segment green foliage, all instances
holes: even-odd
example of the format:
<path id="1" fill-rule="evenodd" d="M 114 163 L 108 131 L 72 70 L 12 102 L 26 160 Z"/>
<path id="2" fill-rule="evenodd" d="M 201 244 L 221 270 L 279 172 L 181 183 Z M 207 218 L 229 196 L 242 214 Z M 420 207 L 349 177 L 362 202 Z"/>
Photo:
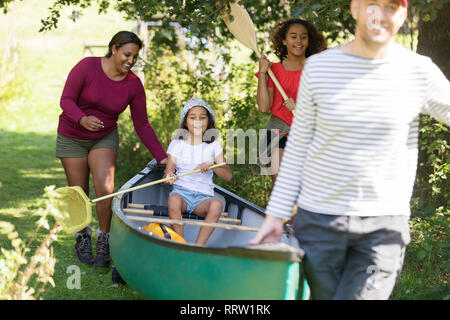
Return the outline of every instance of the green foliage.
<path id="1" fill-rule="evenodd" d="M 437 12 L 445 6 L 450 0 L 409 0 L 409 14 L 419 16 L 424 22 L 433 21 L 437 16 Z"/>
<path id="2" fill-rule="evenodd" d="M 399 279 L 395 290 L 393 293 L 393 299 L 450 299 L 450 239 L 448 233 L 448 227 L 450 223 L 450 212 L 445 210 L 441 207 L 436 210 L 436 212 L 423 216 L 412 218 L 410 222 L 411 236 L 411 243 L 407 248 L 403 271 Z"/>
<path id="3" fill-rule="evenodd" d="M 109 7 L 114 7 L 117 11 L 122 12 L 130 19 L 140 18 L 145 21 L 159 20 L 167 25 L 174 20 L 185 28 L 189 28 L 190 36 L 195 37 L 213 38 L 217 44 L 223 44 L 232 38 L 220 16 L 221 10 L 229 10 L 229 4 L 236 0 L 202 0 L 190 1 L 168 0 L 163 2 L 155 0 L 117 0 L 113 1 L 99 0 L 54 0 L 53 5 L 50 9 L 49 16 L 42 20 L 42 31 L 50 30 L 57 27 L 62 8 L 66 6 L 76 6 L 81 8 L 75 11 L 70 18 L 75 19 L 83 9 L 97 2 L 99 13 L 106 13 Z M 273 26 L 275 22 L 288 17 L 300 17 L 312 20 L 316 23 L 319 30 L 326 33 L 330 43 L 347 39 L 354 29 L 354 22 L 349 10 L 350 0 L 324 0 L 306 1 L 296 0 L 292 1 L 266 0 L 263 4 L 258 0 L 241 0 L 240 3 L 246 7 L 256 27 L 261 32 L 268 32 Z M 402 31 L 410 34 L 410 27 L 416 28 L 417 16 L 425 22 L 435 20 L 438 11 L 450 0 L 410 0 L 408 6 L 410 21 L 415 21 L 414 26 L 406 24 Z M 12 0 L 2 0 L 0 4 L 7 3 Z"/>
<path id="4" fill-rule="evenodd" d="M 245 132 L 250 129 L 259 129 L 264 127 L 270 116 L 262 114 L 257 110 L 255 93 L 257 81 L 254 75 L 254 69 L 251 64 L 235 64 L 231 66 L 230 81 L 234 84 L 235 90 L 239 90 L 240 95 L 231 96 L 229 102 L 229 107 L 224 125 L 225 128 L 232 129 L 241 129 Z M 247 140 L 244 150 L 237 149 L 237 143 L 233 143 L 234 150 L 226 150 L 233 153 L 227 155 L 227 161 L 236 164 L 230 165 L 233 172 L 233 179 L 229 182 L 217 179 L 217 183 L 243 198 L 247 199 L 256 204 L 262 207 L 266 206 L 269 199 L 270 193 L 272 186 L 272 182 L 269 176 L 260 175 L 260 167 L 256 164 L 249 164 L 250 154 L 257 152 Z M 238 159 L 243 151 L 245 160 L 246 164 L 239 164 Z"/>
<path id="5" fill-rule="evenodd" d="M 450 148 L 449 144 L 450 138 L 449 128 L 435 121 L 431 117 L 423 115 L 420 121 L 419 158 L 415 186 L 411 205 L 412 209 L 413 215 L 424 215 L 433 214 L 436 210 L 436 208 L 443 207 L 450 211 L 450 192 L 448 179 L 448 175 L 450 167 Z"/>
<path id="6" fill-rule="evenodd" d="M 0 49 L 0 101 L 7 101 L 11 97 L 17 96 L 21 92 L 22 88 L 21 82 L 18 78 L 18 74 L 17 67 L 18 66 L 19 50 L 18 43 L 11 34 L 9 34 L 4 45 L 3 49 L 4 50 Z"/>
<path id="7" fill-rule="evenodd" d="M 348 38 L 353 33 L 354 27 L 354 20 L 351 15 L 350 10 L 350 1 L 320 0 L 322 1 L 296 1 L 291 11 L 291 16 L 296 17 L 301 17 L 305 19 L 314 21 L 318 30 L 325 32 L 329 43 L 334 43 L 337 41 L 341 41 Z"/>
<path id="8" fill-rule="evenodd" d="M 9 3 L 13 2 L 15 0 L 0 0 L 0 8 L 3 8 L 3 13 L 7 14 L 8 8 Z"/>
<path id="9" fill-rule="evenodd" d="M 34 236 L 26 245 L 15 230 L 14 225 L 8 222 L 0 221 L 0 234 L 6 235 L 11 242 L 12 249 L 1 248 L 0 259 L 0 300 L 33 300 L 38 298 L 45 290 L 45 286 L 49 283 L 55 288 L 55 284 L 52 277 L 56 261 L 53 255 L 52 242 L 57 239 L 57 234 L 61 229 L 57 222 L 50 230 L 48 219 L 50 215 L 58 214 L 53 207 L 51 199 L 55 197 L 54 186 L 45 188 L 47 197 L 45 209 L 41 208 L 36 211 L 36 215 L 40 217 L 36 224 L 37 226 Z M 31 257 L 28 257 L 31 245 L 41 227 L 49 230 L 49 234 Z"/>

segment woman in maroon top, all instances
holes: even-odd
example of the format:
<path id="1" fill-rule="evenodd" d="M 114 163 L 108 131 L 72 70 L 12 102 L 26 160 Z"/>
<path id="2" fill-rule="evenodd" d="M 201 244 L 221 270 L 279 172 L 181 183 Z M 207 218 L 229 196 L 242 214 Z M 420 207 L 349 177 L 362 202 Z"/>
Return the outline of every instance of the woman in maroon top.
<path id="1" fill-rule="evenodd" d="M 122 31 L 113 36 L 109 44 L 109 53 L 104 57 L 88 57 L 81 60 L 70 72 L 61 97 L 60 104 L 63 111 L 59 119 L 56 156 L 60 158 L 65 171 L 69 186 L 81 186 L 87 195 L 89 191 L 89 174 L 92 173 L 96 196 L 100 197 L 114 192 L 114 177 L 119 138 L 117 127 L 118 117 L 129 105 L 134 126 L 139 137 L 158 162 L 167 163 L 167 156 L 148 121 L 145 92 L 141 81 L 131 70 L 137 59 L 142 42 L 133 32 Z M 99 202 L 96 206 L 99 223 L 97 231 L 96 259 L 93 258 L 91 244 L 91 231 L 90 226 L 76 233 L 75 251 L 80 262 L 91 265 L 108 266 L 110 262 L 109 249 L 109 233 L 112 214 L 111 206 L 112 200 L 108 199 Z"/>
<path id="2" fill-rule="evenodd" d="M 263 54 L 259 60 L 257 100 L 259 111 L 263 113 L 271 112 L 271 117 L 265 129 L 272 130 L 277 135 L 274 138 L 279 142 L 269 150 L 271 158 L 271 166 L 270 171 L 273 182 L 275 182 L 281 161 L 289 130 L 292 122 L 300 79 L 304 64 L 306 63 L 306 58 L 327 48 L 326 40 L 317 30 L 313 23 L 300 19 L 289 19 L 278 24 L 273 31 L 271 38 L 275 53 L 280 60 L 278 63 L 271 64 L 269 60 Z M 271 79 L 267 74 L 269 66 L 289 98 L 285 101 Z M 267 134 L 267 148 L 271 143 L 271 134 L 269 131 Z"/>

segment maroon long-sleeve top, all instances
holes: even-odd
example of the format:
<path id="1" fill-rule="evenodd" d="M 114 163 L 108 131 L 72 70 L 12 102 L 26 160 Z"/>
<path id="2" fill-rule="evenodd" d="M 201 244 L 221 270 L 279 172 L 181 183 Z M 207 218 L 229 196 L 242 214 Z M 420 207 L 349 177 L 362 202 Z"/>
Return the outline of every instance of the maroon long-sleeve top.
<path id="1" fill-rule="evenodd" d="M 58 133 L 69 138 L 91 140 L 100 139 L 116 129 L 118 117 L 129 105 L 135 130 L 144 144 L 158 162 L 167 157 L 167 156 L 148 120 L 145 90 L 139 78 L 130 71 L 125 79 L 118 81 L 111 80 L 104 72 L 101 63 L 101 57 L 88 57 L 83 59 L 70 71 L 59 103 L 63 111 L 59 118 Z M 87 130 L 78 123 L 81 118 L 89 115 L 93 115 L 103 122 L 104 128 L 95 132 Z"/>

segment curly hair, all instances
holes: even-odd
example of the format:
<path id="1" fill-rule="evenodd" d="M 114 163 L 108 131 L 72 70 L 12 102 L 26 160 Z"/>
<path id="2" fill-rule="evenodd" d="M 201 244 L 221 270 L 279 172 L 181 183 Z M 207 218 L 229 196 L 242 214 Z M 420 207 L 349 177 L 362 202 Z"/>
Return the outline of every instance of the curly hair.
<path id="1" fill-rule="evenodd" d="M 327 49 L 327 43 L 323 35 L 320 33 L 312 22 L 296 18 L 297 19 L 291 19 L 280 22 L 276 25 L 272 33 L 271 38 L 276 56 L 282 61 L 286 58 L 288 54 L 287 49 L 283 42 L 286 38 L 289 27 L 295 24 L 300 24 L 304 26 L 308 32 L 308 37 L 309 43 L 304 56 L 308 57 L 323 50 Z"/>

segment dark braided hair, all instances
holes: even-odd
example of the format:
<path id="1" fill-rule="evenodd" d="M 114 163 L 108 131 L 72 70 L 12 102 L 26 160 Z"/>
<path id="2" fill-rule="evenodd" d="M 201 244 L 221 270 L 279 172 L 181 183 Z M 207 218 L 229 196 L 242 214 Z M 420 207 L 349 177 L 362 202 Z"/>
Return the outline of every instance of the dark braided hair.
<path id="1" fill-rule="evenodd" d="M 312 22 L 296 18 L 283 21 L 277 24 L 274 29 L 272 33 L 271 38 L 276 56 L 282 61 L 286 58 L 288 54 L 286 46 L 283 44 L 283 40 L 286 40 L 287 33 L 290 27 L 295 24 L 299 24 L 303 25 L 306 29 L 308 33 L 308 46 L 305 52 L 305 57 L 308 57 L 314 54 L 324 50 L 327 48 L 327 43 L 323 35 L 320 33 Z"/>
<path id="2" fill-rule="evenodd" d="M 112 48 L 114 44 L 116 49 L 117 50 L 124 45 L 131 43 L 137 44 L 140 50 L 143 46 L 142 42 L 135 33 L 127 31 L 120 31 L 114 35 L 111 40 L 108 46 L 108 53 L 104 56 L 108 58 L 112 56 Z"/>

